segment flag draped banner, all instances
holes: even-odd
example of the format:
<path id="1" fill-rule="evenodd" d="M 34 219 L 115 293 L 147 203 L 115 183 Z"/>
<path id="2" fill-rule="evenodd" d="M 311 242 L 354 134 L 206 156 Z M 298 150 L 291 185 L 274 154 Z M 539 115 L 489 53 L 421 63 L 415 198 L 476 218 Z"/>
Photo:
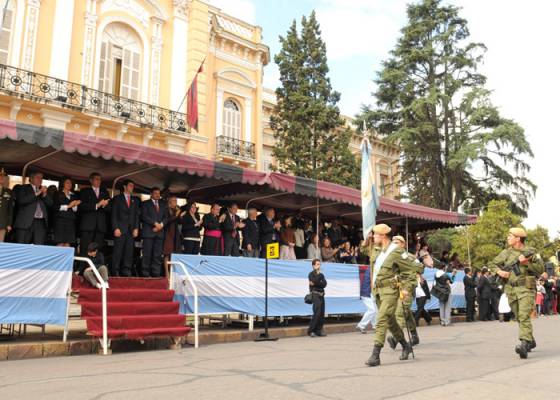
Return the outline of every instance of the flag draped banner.
<path id="1" fill-rule="evenodd" d="M 372 230 L 375 224 L 376 216 L 379 205 L 379 200 L 376 188 L 375 170 L 371 158 L 372 150 L 371 145 L 368 139 L 364 138 L 361 145 L 361 153 L 362 157 L 361 164 L 361 199 L 362 207 L 363 235 L 365 239 Z"/>
<path id="2" fill-rule="evenodd" d="M 198 74 L 203 71 L 203 67 L 204 61 L 203 61 L 195 75 L 187 94 L 187 118 L 189 126 L 194 129 L 198 131 L 198 97 L 197 82 Z"/>

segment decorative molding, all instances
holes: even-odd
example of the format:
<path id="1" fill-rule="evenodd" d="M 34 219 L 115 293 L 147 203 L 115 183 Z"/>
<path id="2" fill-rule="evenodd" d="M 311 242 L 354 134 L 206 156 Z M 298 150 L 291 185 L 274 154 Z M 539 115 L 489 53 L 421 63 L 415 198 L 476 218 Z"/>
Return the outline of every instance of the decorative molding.
<path id="1" fill-rule="evenodd" d="M 83 48 L 82 55 L 82 72 L 81 83 L 86 86 L 91 87 L 95 87 L 91 74 L 93 69 L 92 66 L 94 55 L 95 46 L 94 45 L 96 33 L 96 29 L 98 17 L 95 13 L 96 4 L 94 0 L 88 0 L 89 10 L 86 10 L 84 14 L 84 19 L 85 27 Z"/>
<path id="2" fill-rule="evenodd" d="M 151 12 L 148 10 L 136 0 L 104 0 L 101 9 L 101 13 L 112 11 L 124 11 L 134 16 L 146 28 L 148 28 L 151 16 Z M 160 5 L 157 0 L 143 0 L 146 2 L 155 10 L 155 17 L 166 22 L 168 16 L 164 9 Z"/>
<path id="3" fill-rule="evenodd" d="M 19 101 L 12 101 L 10 104 L 10 120 L 16 121 L 15 120 L 17 119 L 17 115 L 19 112 L 21 108 L 23 103 Z"/>
<path id="4" fill-rule="evenodd" d="M 40 115 L 43 120 L 43 125 L 46 127 L 56 129 L 65 130 L 67 125 L 71 120 L 73 116 L 67 113 L 63 112 L 55 111 L 44 108 L 40 109 Z"/>
<path id="5" fill-rule="evenodd" d="M 254 71 L 258 70 L 259 64 L 253 62 L 249 60 L 245 60 L 241 58 L 235 56 L 225 51 L 225 45 L 219 49 L 214 47 L 209 47 L 209 51 L 214 53 L 215 57 L 218 59 L 229 62 L 248 69 Z"/>
<path id="6" fill-rule="evenodd" d="M 187 18 L 189 9 L 188 4 L 188 0 L 173 0 L 174 14 L 175 16 Z"/>
<path id="7" fill-rule="evenodd" d="M 128 131 L 128 126 L 124 124 L 121 124 L 118 129 L 116 135 L 116 139 L 123 142 L 124 136 Z"/>
<path id="8" fill-rule="evenodd" d="M 175 135 L 168 134 L 165 138 L 165 144 L 168 150 L 173 152 L 185 154 L 185 145 L 187 141 L 186 137 L 182 137 Z"/>
<path id="9" fill-rule="evenodd" d="M 90 121 L 90 124 L 88 130 L 88 136 L 95 136 L 96 129 L 100 126 L 100 124 L 101 120 L 94 118 Z"/>
<path id="10" fill-rule="evenodd" d="M 144 146 L 148 146 L 150 141 L 154 138 L 155 134 L 156 133 L 152 130 L 147 130 L 143 132 L 142 137 L 142 142 Z"/>
<path id="11" fill-rule="evenodd" d="M 33 70 L 37 33 L 40 8 L 40 0 L 27 0 L 27 16 L 25 24 L 24 45 L 24 54 L 22 68 L 28 70 Z"/>
<path id="12" fill-rule="evenodd" d="M 216 136 L 218 136 L 222 135 L 223 131 L 223 105 L 224 89 L 220 87 L 217 88 L 216 105 L 216 126 L 215 128 Z"/>
<path id="13" fill-rule="evenodd" d="M 161 61 L 161 54 L 163 45 L 162 30 L 162 23 L 160 20 L 154 19 L 153 30 L 154 33 L 152 37 L 152 50 L 151 57 L 152 61 L 151 68 L 151 78 L 150 99 L 152 104 L 157 105 L 159 104 L 160 77 Z"/>
<path id="14" fill-rule="evenodd" d="M 243 86 L 250 89 L 256 89 L 257 86 L 255 82 L 244 72 L 235 68 L 224 68 L 215 74 L 216 78 L 220 79 L 239 85 Z M 233 73 L 239 75 L 244 81 L 236 80 L 229 77 L 225 76 L 226 73 Z"/>

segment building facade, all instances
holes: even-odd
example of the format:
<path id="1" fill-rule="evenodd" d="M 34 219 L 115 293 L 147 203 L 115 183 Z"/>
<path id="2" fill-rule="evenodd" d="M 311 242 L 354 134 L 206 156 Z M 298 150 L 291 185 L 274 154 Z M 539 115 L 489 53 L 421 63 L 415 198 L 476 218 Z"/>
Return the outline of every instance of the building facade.
<path id="1" fill-rule="evenodd" d="M 0 119 L 76 132 L 89 136 L 109 138 L 217 160 L 253 169 L 266 170 L 273 161 L 271 148 L 275 144 L 267 122 L 275 101 L 274 92 L 263 88 L 263 69 L 270 61 L 269 49 L 262 41 L 261 28 L 227 15 L 219 9 L 199 0 L 8 0 L 2 16 L 0 36 Z M 380 191 L 391 197 L 398 192 L 396 169 L 397 151 L 376 142 L 375 151 L 379 154 L 380 182 L 387 182 Z M 202 70 L 198 75 L 198 127 L 188 127 L 186 115 L 187 91 L 202 65 Z M 352 145 L 357 151 L 358 142 Z"/>

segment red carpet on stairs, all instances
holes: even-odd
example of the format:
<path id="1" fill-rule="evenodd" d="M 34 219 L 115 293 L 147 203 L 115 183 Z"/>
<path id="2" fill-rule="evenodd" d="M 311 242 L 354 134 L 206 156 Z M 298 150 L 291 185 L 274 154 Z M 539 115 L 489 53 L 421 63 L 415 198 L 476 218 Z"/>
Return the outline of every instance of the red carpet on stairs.
<path id="1" fill-rule="evenodd" d="M 187 335 L 191 328 L 185 325 L 185 316 L 179 313 L 179 303 L 173 301 L 174 292 L 167 289 L 167 279 L 133 278 L 110 278 L 109 283 L 110 288 L 107 292 L 107 325 L 109 338 L 139 339 L 156 336 L 173 337 L 181 337 Z M 73 289 L 79 293 L 78 301 L 82 307 L 81 316 L 86 321 L 89 334 L 96 337 L 102 337 L 102 314 L 101 289 L 94 288 L 78 279 L 73 280 Z"/>

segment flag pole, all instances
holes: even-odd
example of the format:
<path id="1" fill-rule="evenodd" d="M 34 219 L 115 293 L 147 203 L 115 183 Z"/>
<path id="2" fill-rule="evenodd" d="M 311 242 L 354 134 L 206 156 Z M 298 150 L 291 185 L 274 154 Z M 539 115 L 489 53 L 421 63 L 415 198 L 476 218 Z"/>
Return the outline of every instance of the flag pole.
<path id="1" fill-rule="evenodd" d="M 197 76 L 206 59 L 206 56 L 201 63 L 190 83 L 191 84 L 187 85 L 187 89 L 183 98 L 181 102 L 176 111 L 176 112 L 180 112 L 180 110 L 185 100 L 186 99 L 191 86 L 194 80 Z"/>

